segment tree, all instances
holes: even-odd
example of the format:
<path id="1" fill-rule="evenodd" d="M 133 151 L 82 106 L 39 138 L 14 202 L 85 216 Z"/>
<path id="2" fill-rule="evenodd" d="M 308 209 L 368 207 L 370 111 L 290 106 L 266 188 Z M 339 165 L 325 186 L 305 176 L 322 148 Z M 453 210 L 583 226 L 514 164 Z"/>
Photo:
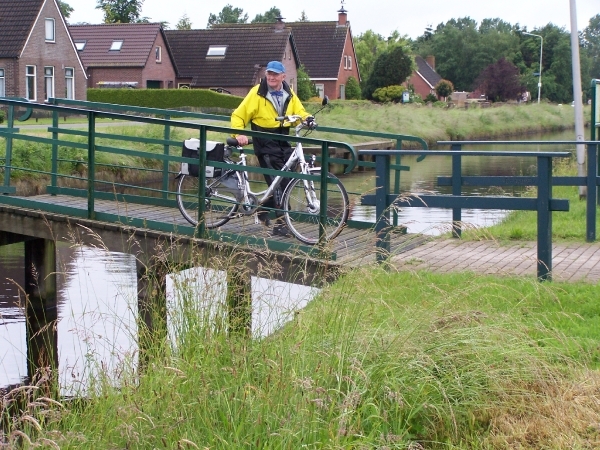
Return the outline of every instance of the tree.
<path id="1" fill-rule="evenodd" d="M 280 9 L 274 6 L 263 14 L 257 14 L 251 23 L 275 23 L 280 16 L 281 18 L 281 13 Z"/>
<path id="2" fill-rule="evenodd" d="M 176 30 L 191 30 L 192 28 L 192 24 L 190 18 L 184 12 L 184 14 L 179 20 L 175 26 Z"/>
<path id="3" fill-rule="evenodd" d="M 147 22 L 148 18 L 140 18 L 141 11 L 143 0 L 97 0 L 97 4 L 96 9 L 101 9 L 104 13 L 104 23 L 124 23 Z"/>
<path id="4" fill-rule="evenodd" d="M 583 80 L 595 78 L 600 78 L 600 13 L 591 18 L 588 25 L 581 34 L 582 45 L 585 53 L 590 62 L 590 70 L 587 74 L 583 75 Z"/>
<path id="5" fill-rule="evenodd" d="M 303 10 L 299 19 L 297 20 L 300 22 L 309 22 L 309 20 L 304 10 Z"/>
<path id="6" fill-rule="evenodd" d="M 74 10 L 75 9 L 65 2 L 58 0 L 58 5 L 60 10 L 62 14 L 65 19 L 69 18 L 71 14 Z"/>
<path id="7" fill-rule="evenodd" d="M 354 76 L 349 76 L 346 82 L 345 95 L 346 99 L 351 100 L 356 100 L 361 99 L 361 90 L 360 85 L 358 81 Z"/>
<path id="8" fill-rule="evenodd" d="M 318 92 L 314 84 L 310 79 L 310 77 L 303 64 L 297 69 L 297 95 L 301 101 L 306 101 L 313 97 L 318 96 Z"/>
<path id="9" fill-rule="evenodd" d="M 475 84 L 474 88 L 484 92 L 490 100 L 495 102 L 499 101 L 516 100 L 526 89 L 521 82 L 519 70 L 516 66 L 505 59 L 506 58 L 502 58 L 495 63 L 491 64 L 485 68 L 477 78 Z"/>
<path id="10" fill-rule="evenodd" d="M 209 13 L 209 17 L 207 27 L 210 28 L 215 25 L 219 24 L 232 23 L 248 23 L 248 15 L 243 12 L 243 9 L 239 8 L 233 8 L 231 4 L 227 4 L 218 15 L 210 14 Z"/>
<path id="11" fill-rule="evenodd" d="M 442 98 L 446 98 L 451 95 L 454 91 L 454 87 L 452 83 L 447 80 L 443 79 L 439 81 L 435 87 L 436 94 L 440 97 Z"/>
<path id="12" fill-rule="evenodd" d="M 379 56 L 374 64 L 373 69 L 367 81 L 363 94 L 365 98 L 372 99 L 372 95 L 376 89 L 393 85 L 401 85 L 411 74 L 414 67 L 414 61 L 412 57 L 409 53 L 408 47 L 396 45 Z"/>

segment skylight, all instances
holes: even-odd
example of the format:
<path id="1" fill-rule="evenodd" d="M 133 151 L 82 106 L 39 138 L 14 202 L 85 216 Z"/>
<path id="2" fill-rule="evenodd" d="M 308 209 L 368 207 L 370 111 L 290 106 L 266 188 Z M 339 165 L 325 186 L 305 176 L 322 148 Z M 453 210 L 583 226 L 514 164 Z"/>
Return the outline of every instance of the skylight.
<path id="1" fill-rule="evenodd" d="M 206 57 L 220 57 L 225 56 L 226 50 L 227 50 L 227 46 L 219 45 L 211 45 L 208 50 L 207 53 Z"/>
<path id="2" fill-rule="evenodd" d="M 123 44 L 123 40 L 114 40 L 110 48 L 111 51 L 120 51 Z"/>
<path id="3" fill-rule="evenodd" d="M 79 42 L 75 42 L 76 49 L 79 51 L 83 51 L 86 45 L 86 41 L 81 41 Z"/>

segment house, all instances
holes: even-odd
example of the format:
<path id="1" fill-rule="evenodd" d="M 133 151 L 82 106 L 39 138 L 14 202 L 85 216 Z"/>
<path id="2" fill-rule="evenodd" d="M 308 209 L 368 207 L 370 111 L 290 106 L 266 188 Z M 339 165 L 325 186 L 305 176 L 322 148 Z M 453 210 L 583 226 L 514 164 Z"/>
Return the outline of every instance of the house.
<path id="1" fill-rule="evenodd" d="M 283 26 L 275 27 L 271 25 L 267 27 L 263 26 L 248 27 L 235 25 L 197 30 L 166 30 L 165 34 L 177 68 L 177 88 L 202 88 L 228 92 L 234 95 L 245 96 L 254 85 L 264 76 L 267 63 L 272 60 L 281 60 L 286 68 L 286 80 L 295 90 L 297 86 L 297 78 L 298 56 L 291 29 Z"/>
<path id="2" fill-rule="evenodd" d="M 415 56 L 416 69 L 404 84 L 404 85 L 413 87 L 415 93 L 419 95 L 424 99 L 430 94 L 437 96 L 435 89 L 436 85 L 443 79 L 435 70 L 435 60 L 434 56 L 428 56 L 426 60 L 420 56 Z"/>
<path id="3" fill-rule="evenodd" d="M 353 77 L 360 83 L 360 75 L 351 32 L 350 23 L 347 19 L 347 11 L 342 7 L 338 12 L 338 21 L 302 22 L 283 22 L 283 18 L 278 18 L 278 22 L 274 24 L 222 24 L 215 26 L 212 30 L 253 28 L 254 27 L 271 27 L 276 30 L 285 27 L 291 29 L 293 34 L 293 39 L 297 49 L 300 64 L 304 66 L 310 78 L 314 83 L 321 97 L 325 95 L 333 99 L 345 99 L 345 87 L 349 77 Z"/>
<path id="4" fill-rule="evenodd" d="M 56 0 L 0 0 L 0 96 L 25 98 L 35 102 L 43 102 L 53 97 L 67 98 L 82 100 L 86 100 L 86 74 Z"/>
<path id="5" fill-rule="evenodd" d="M 80 25 L 69 26 L 69 30 L 84 66 L 88 76 L 88 88 L 106 87 L 167 88 L 175 88 L 176 72 L 161 24 L 157 23 L 116 23 L 114 24 Z"/>
<path id="6" fill-rule="evenodd" d="M 314 82 L 321 97 L 325 95 L 333 99 L 345 99 L 345 87 L 349 77 L 353 77 L 360 83 L 360 77 L 350 25 L 347 19 L 347 11 L 342 7 L 338 12 L 338 21 L 312 22 L 299 22 L 285 23 L 292 28 L 301 63 L 309 74 L 310 80 Z"/>

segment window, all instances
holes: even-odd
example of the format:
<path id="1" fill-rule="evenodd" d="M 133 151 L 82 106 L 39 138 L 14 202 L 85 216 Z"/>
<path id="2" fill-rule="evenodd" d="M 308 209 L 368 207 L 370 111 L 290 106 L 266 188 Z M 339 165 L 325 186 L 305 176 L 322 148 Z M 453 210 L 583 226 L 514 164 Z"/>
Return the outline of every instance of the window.
<path id="1" fill-rule="evenodd" d="M 36 66 L 26 66 L 26 99 L 36 101 Z"/>
<path id="2" fill-rule="evenodd" d="M 159 63 L 161 62 L 161 46 L 157 46 L 155 50 L 155 54 L 156 62 Z"/>
<path id="3" fill-rule="evenodd" d="M 77 41 L 79 42 L 75 42 L 75 46 L 78 52 L 79 51 L 83 51 L 86 45 L 86 41 Z"/>
<path id="4" fill-rule="evenodd" d="M 348 70 L 351 70 L 352 68 L 352 57 L 350 56 L 344 56 L 344 68 Z"/>
<path id="5" fill-rule="evenodd" d="M 227 49 L 227 46 L 222 46 L 210 45 L 206 55 L 208 57 L 224 57 Z"/>
<path id="6" fill-rule="evenodd" d="M 111 45 L 110 50 L 111 51 L 120 51 L 123 44 L 123 40 L 114 40 Z"/>
<path id="7" fill-rule="evenodd" d="M 73 99 L 75 98 L 74 91 L 74 68 L 65 68 L 65 98 L 69 99 Z"/>
<path id="8" fill-rule="evenodd" d="M 44 68 L 44 98 L 46 101 L 53 97 L 54 97 L 54 67 L 49 66 Z"/>
<path id="9" fill-rule="evenodd" d="M 4 97 L 6 95 L 5 90 L 5 73 L 4 69 L 0 69 L 0 97 Z"/>
<path id="10" fill-rule="evenodd" d="M 45 21 L 45 41 L 48 42 L 55 42 L 55 22 L 53 18 L 46 18 Z"/>

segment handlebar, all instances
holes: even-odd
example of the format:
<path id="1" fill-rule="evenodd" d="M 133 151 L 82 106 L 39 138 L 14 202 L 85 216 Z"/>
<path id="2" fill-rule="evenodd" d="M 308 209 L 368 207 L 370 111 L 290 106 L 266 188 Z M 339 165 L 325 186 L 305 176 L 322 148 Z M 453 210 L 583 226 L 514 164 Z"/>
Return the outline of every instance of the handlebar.
<path id="1" fill-rule="evenodd" d="M 226 143 L 229 147 L 230 146 L 240 147 L 239 143 L 237 139 L 233 137 L 229 137 L 227 138 L 226 139 Z M 246 145 L 250 145 L 252 144 L 252 140 L 248 140 L 248 144 Z"/>

